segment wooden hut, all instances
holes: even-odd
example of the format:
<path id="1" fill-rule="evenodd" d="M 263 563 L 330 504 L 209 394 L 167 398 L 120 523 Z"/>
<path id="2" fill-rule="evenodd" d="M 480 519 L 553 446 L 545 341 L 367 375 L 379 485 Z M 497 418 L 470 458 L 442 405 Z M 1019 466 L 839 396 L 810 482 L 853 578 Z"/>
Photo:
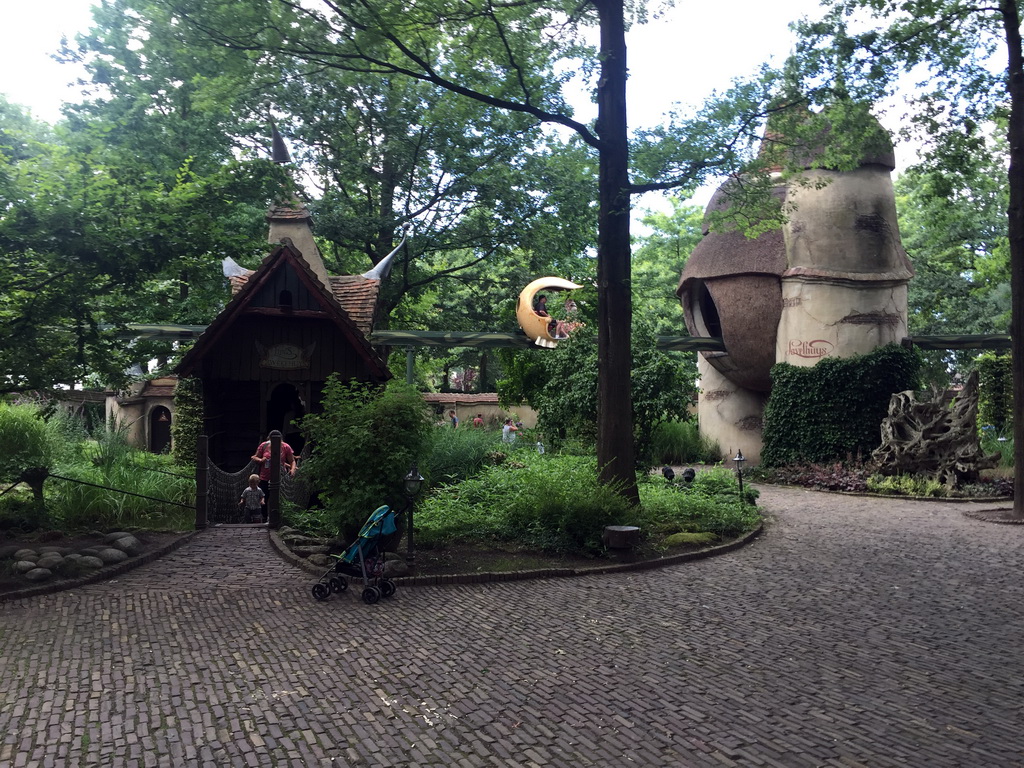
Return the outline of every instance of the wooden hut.
<path id="1" fill-rule="evenodd" d="M 303 443 L 294 422 L 307 413 L 320 411 L 323 386 L 330 374 L 357 381 L 382 382 L 391 377 L 385 363 L 366 340 L 375 319 L 380 280 L 365 276 L 329 276 L 312 236 L 309 211 L 298 205 L 282 205 L 269 210 L 270 242 L 277 244 L 255 271 L 238 270 L 230 277 L 233 297 L 178 365 L 178 375 L 200 378 L 203 384 L 205 432 L 209 437 L 210 458 L 220 467 L 232 471 L 245 465 L 260 441 L 273 429 L 279 430 L 298 452 Z"/>

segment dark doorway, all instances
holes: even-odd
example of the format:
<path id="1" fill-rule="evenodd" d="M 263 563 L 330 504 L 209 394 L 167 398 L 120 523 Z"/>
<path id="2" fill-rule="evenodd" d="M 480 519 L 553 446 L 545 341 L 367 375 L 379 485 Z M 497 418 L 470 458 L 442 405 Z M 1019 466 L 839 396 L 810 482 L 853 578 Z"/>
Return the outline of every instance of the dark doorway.
<path id="1" fill-rule="evenodd" d="M 161 454 L 169 451 L 171 444 L 171 414 L 168 408 L 160 405 L 151 410 L 149 418 L 149 449 L 151 453 Z"/>
<path id="2" fill-rule="evenodd" d="M 297 390 L 293 385 L 286 383 L 281 383 L 274 388 L 267 404 L 267 433 L 276 429 L 282 433 L 285 442 L 289 444 L 297 455 L 301 452 L 305 442 L 301 434 L 297 423 L 306 413 L 305 406 Z"/>

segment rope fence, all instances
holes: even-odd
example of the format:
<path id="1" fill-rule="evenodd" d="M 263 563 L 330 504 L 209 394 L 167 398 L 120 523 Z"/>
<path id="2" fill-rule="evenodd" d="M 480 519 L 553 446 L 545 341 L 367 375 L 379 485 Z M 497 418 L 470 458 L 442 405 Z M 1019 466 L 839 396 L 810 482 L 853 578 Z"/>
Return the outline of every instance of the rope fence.
<path id="1" fill-rule="evenodd" d="M 259 463 L 252 459 L 239 471 L 229 472 L 216 466 L 212 461 L 207 460 L 208 492 L 208 519 L 211 524 L 227 524 L 247 522 L 244 511 L 238 504 L 243 491 L 248 485 L 248 479 L 251 474 L 258 474 Z M 308 445 L 299 456 L 299 469 L 294 477 L 287 472 L 282 471 L 280 481 L 280 493 L 281 499 L 304 509 L 308 504 L 310 496 L 309 484 L 302 475 L 301 464 L 309 455 Z"/>
<path id="2" fill-rule="evenodd" d="M 179 502 L 124 490 L 67 477 L 60 475 L 50 473 L 48 477 L 115 492 L 122 494 L 158 502 L 182 507 L 190 509 L 195 509 L 194 505 L 187 504 Z"/>

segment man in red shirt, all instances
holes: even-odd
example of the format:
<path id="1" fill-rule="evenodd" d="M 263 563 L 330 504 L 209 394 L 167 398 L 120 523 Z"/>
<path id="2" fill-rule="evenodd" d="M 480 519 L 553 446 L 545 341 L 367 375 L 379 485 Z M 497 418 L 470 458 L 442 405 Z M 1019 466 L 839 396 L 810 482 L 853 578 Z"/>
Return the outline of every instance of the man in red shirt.
<path id="1" fill-rule="evenodd" d="M 251 459 L 260 462 L 260 468 L 259 473 L 261 486 L 268 484 L 270 477 L 270 455 L 271 444 L 269 438 L 262 442 Z M 282 440 L 280 448 L 280 466 L 294 477 L 297 468 L 297 464 L 293 450 L 290 445 Z"/>

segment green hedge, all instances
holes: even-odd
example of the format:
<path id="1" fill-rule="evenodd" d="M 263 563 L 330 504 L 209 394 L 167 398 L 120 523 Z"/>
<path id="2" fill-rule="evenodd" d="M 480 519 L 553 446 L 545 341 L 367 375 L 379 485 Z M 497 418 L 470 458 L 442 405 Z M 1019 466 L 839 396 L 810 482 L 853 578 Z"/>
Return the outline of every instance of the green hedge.
<path id="1" fill-rule="evenodd" d="M 999 353 L 987 352 L 976 358 L 976 365 L 979 375 L 979 408 L 978 421 L 979 425 L 992 425 L 998 435 L 1007 436 L 1012 432 L 1013 424 L 1012 414 L 1013 402 L 1012 360 L 1010 353 Z"/>
<path id="2" fill-rule="evenodd" d="M 880 444 L 880 424 L 886 415 L 891 395 L 897 392 L 916 389 L 919 382 L 920 360 L 916 352 L 892 343 L 865 355 L 848 358 L 825 358 L 812 367 L 796 367 L 782 362 L 771 368 L 772 390 L 765 410 L 761 464 L 770 467 L 841 460 L 858 454 L 866 456 Z"/>
<path id="3" fill-rule="evenodd" d="M 202 433 L 204 426 L 204 407 L 202 383 L 199 378 L 183 378 L 178 381 L 174 393 L 175 414 L 171 429 L 173 440 L 173 448 L 172 453 L 175 464 L 180 467 L 196 466 L 198 438 Z"/>

